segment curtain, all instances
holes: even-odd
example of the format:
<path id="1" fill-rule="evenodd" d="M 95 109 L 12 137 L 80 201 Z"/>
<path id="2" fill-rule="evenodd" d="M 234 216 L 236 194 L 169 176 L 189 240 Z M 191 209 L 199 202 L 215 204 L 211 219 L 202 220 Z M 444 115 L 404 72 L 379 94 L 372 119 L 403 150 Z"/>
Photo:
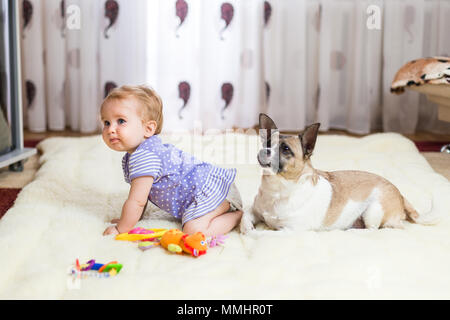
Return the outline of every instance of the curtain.
<path id="1" fill-rule="evenodd" d="M 149 76 L 153 76 L 153 81 L 149 81 L 160 94 L 164 102 L 164 125 L 172 129 L 194 129 L 199 131 L 237 127 L 247 128 L 253 126 L 263 101 L 262 37 L 263 9 L 261 1 L 231 1 L 225 2 L 216 0 L 202 1 L 188 1 L 179 0 L 153 2 L 156 22 L 153 38 L 149 42 L 150 61 L 154 68 L 149 68 Z"/>
<path id="2" fill-rule="evenodd" d="M 448 35 L 450 31 L 450 21 L 447 17 L 450 13 L 450 0 L 431 0 L 425 1 L 421 0 L 395 1 L 385 1 L 384 27 L 383 52 L 383 103 L 382 107 L 383 119 L 383 128 L 387 131 L 395 131 L 411 133 L 417 130 L 424 130 L 434 132 L 450 132 L 450 126 L 447 122 L 437 121 L 437 105 L 428 101 L 424 95 L 408 90 L 405 95 L 393 95 L 388 92 L 388 87 L 400 65 L 420 57 L 443 56 L 450 56 L 450 43 Z"/>
<path id="3" fill-rule="evenodd" d="M 62 130 L 67 127 L 74 131 L 95 132 L 100 128 L 99 117 L 99 106 L 108 91 L 120 84 L 142 84 L 146 82 L 146 42 L 147 4 L 146 0 L 120 1 L 74 0 L 49 0 L 43 1 L 22 0 L 22 58 L 25 122 L 29 130 L 38 132 L 48 130 Z"/>
<path id="4" fill-rule="evenodd" d="M 427 56 L 450 56 L 450 43 L 446 37 L 450 28 L 450 0 L 227 0 L 69 0 L 22 0 L 22 34 L 25 123 L 30 131 L 60 130 L 66 128 L 83 132 L 93 132 L 99 129 L 98 113 L 101 101 L 112 88 L 125 84 L 148 84 L 161 95 L 164 105 L 164 132 L 183 130 L 217 130 L 252 127 L 257 124 L 259 112 L 267 112 L 283 130 L 301 130 L 310 123 L 321 122 L 321 131 L 334 128 L 360 134 L 383 130 L 410 133 L 419 130 L 450 133 L 450 124 L 437 120 L 437 106 L 418 93 L 409 91 L 399 96 L 390 93 L 390 84 L 397 70 L 408 61 Z"/>

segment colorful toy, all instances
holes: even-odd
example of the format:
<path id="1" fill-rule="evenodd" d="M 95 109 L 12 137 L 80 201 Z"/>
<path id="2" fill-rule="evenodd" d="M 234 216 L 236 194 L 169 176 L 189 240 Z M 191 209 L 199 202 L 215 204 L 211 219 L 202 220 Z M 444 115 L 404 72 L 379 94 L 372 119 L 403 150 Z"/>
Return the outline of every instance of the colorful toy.
<path id="1" fill-rule="evenodd" d="M 228 236 L 220 235 L 216 236 L 214 236 L 209 239 L 208 240 L 208 246 L 211 248 L 220 245 L 224 244 L 224 240 L 228 238 Z"/>
<path id="2" fill-rule="evenodd" d="M 137 227 L 126 233 L 119 234 L 114 238 L 117 240 L 138 242 L 138 248 L 143 251 L 156 247 L 160 245 L 170 252 L 180 254 L 184 252 L 196 257 L 204 254 L 207 252 L 207 248 L 222 245 L 227 237 L 222 235 L 211 237 L 207 242 L 204 234 L 200 232 L 190 235 L 185 234 L 178 229 L 148 229 Z"/>
<path id="3" fill-rule="evenodd" d="M 140 243 L 139 241 L 138 248 L 141 249 L 143 251 L 153 248 L 161 244 L 157 241 L 141 241 Z"/>
<path id="4" fill-rule="evenodd" d="M 169 251 L 174 253 L 181 254 L 184 252 L 196 257 L 201 255 L 206 254 L 208 246 L 205 238 L 204 234 L 200 232 L 190 235 L 185 234 L 178 229 L 172 229 L 165 232 L 160 241 L 162 247 L 166 248 Z"/>
<path id="5" fill-rule="evenodd" d="M 95 260 L 90 260 L 84 264 L 80 264 L 78 258 L 76 260 L 74 268 L 72 268 L 70 273 L 75 276 L 82 278 L 91 277 L 95 277 L 104 278 L 111 277 L 116 275 L 120 272 L 122 268 L 122 264 L 120 264 L 116 261 L 114 261 L 104 264 L 95 263 Z"/>
<path id="6" fill-rule="evenodd" d="M 127 233 L 123 233 L 116 236 L 114 240 L 131 241 L 150 241 L 161 237 L 166 231 L 167 233 L 167 229 L 147 229 L 141 228 L 137 227 L 139 228 L 135 228 Z"/>

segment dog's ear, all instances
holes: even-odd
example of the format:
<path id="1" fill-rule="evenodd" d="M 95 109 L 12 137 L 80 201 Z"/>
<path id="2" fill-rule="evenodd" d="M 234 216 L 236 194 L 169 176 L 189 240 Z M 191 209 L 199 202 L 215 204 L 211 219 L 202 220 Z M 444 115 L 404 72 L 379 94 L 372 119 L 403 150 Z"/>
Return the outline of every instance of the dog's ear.
<path id="1" fill-rule="evenodd" d="M 259 129 L 266 130 L 267 134 L 267 138 L 270 138 L 274 131 L 277 131 L 278 129 L 275 123 L 267 114 L 261 113 L 260 112 L 259 119 Z"/>
<path id="2" fill-rule="evenodd" d="M 264 147 L 269 148 L 271 147 L 271 140 L 272 136 L 275 131 L 279 131 L 274 121 L 267 115 L 263 113 L 260 113 L 259 118 L 259 133 L 260 137 L 262 140 Z"/>
<path id="3" fill-rule="evenodd" d="M 309 159 L 310 155 L 311 156 L 314 149 L 318 133 L 318 130 L 320 126 L 320 123 L 316 123 L 307 127 L 302 134 L 299 135 L 303 150 L 303 155 L 305 159 Z"/>
<path id="4" fill-rule="evenodd" d="M 278 128 L 277 127 L 274 121 L 267 115 L 263 113 L 260 113 L 259 118 L 259 128 L 262 129 L 274 130 Z"/>

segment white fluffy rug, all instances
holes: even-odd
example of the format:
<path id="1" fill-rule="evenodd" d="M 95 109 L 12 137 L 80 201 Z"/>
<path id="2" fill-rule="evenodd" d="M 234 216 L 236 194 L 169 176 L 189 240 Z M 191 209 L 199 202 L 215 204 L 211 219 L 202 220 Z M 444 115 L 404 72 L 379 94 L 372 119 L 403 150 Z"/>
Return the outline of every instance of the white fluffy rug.
<path id="1" fill-rule="evenodd" d="M 314 166 L 323 170 L 352 169 L 367 170 L 381 175 L 393 182 L 421 214 L 429 211 L 444 218 L 435 226 L 407 224 L 405 229 L 358 230 L 288 234 L 277 232 L 266 234 L 257 232 L 244 236 L 233 230 L 223 247 L 211 248 L 206 255 L 198 258 L 173 255 L 158 247 L 141 252 L 135 243 L 118 241 L 101 235 L 110 220 L 120 216 L 121 206 L 127 196 L 128 186 L 122 179 L 121 154 L 107 149 L 99 136 L 83 138 L 50 138 L 38 145 L 42 151 L 41 166 L 34 180 L 23 189 L 14 205 L 0 221 L 0 299 L 26 298 L 37 299 L 263 299 L 380 299 L 450 298 L 450 182 L 434 171 L 410 141 L 397 134 L 377 134 L 360 139 L 340 136 L 319 136 L 312 162 Z M 203 159 L 225 167 L 238 167 L 237 182 L 246 207 L 250 206 L 259 186 L 261 173 L 255 159 L 258 148 L 258 136 L 232 134 L 212 136 L 174 136 L 162 138 Z M 116 259 L 125 266 L 118 276 L 106 279 L 90 278 L 72 282 L 66 273 L 77 257 L 82 262 L 92 259 L 105 263 Z M 147 208 L 146 218 L 137 225 L 152 228 L 180 227 L 179 223 L 170 219 L 163 212 L 149 213 L 155 208 Z"/>

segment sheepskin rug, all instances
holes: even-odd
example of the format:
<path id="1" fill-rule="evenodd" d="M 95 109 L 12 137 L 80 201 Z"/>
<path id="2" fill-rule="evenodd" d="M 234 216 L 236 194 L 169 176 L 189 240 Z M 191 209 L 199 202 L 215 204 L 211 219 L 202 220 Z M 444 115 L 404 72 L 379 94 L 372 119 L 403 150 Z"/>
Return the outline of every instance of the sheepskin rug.
<path id="1" fill-rule="evenodd" d="M 319 136 L 312 160 L 314 167 L 324 170 L 354 169 L 369 171 L 383 176 L 395 184 L 421 215 L 431 214 L 441 219 L 434 225 L 405 224 L 405 229 L 358 230 L 290 233 L 265 231 L 262 224 L 249 235 L 241 235 L 236 228 L 222 246 L 210 248 L 207 254 L 198 258 L 172 254 L 159 247 L 143 251 L 138 249 L 137 243 L 118 241 L 102 234 L 111 219 L 118 218 L 129 187 L 122 177 L 121 160 L 122 154 L 108 149 L 99 136 L 79 138 L 52 138 L 44 140 L 38 147 L 43 153 L 40 159 L 41 166 L 34 180 L 23 189 L 14 205 L 0 221 L 0 299 L 332 299 L 450 299 L 450 217 L 449 212 L 450 184 L 447 179 L 433 171 L 411 141 L 397 134 L 383 133 L 360 138 L 340 136 Z M 162 139 L 202 159 L 224 167 L 236 167 L 238 171 L 236 183 L 241 192 L 245 208 L 250 207 L 259 186 L 262 172 L 256 162 L 259 140 L 258 136 L 234 133 L 210 135 L 165 135 Z M 120 274 L 111 278 L 74 279 L 67 274 L 77 258 L 83 263 L 91 259 L 104 263 L 116 260 L 124 265 Z M 149 206 L 138 226 L 148 228 L 179 228 L 180 224 L 165 213 Z"/>

